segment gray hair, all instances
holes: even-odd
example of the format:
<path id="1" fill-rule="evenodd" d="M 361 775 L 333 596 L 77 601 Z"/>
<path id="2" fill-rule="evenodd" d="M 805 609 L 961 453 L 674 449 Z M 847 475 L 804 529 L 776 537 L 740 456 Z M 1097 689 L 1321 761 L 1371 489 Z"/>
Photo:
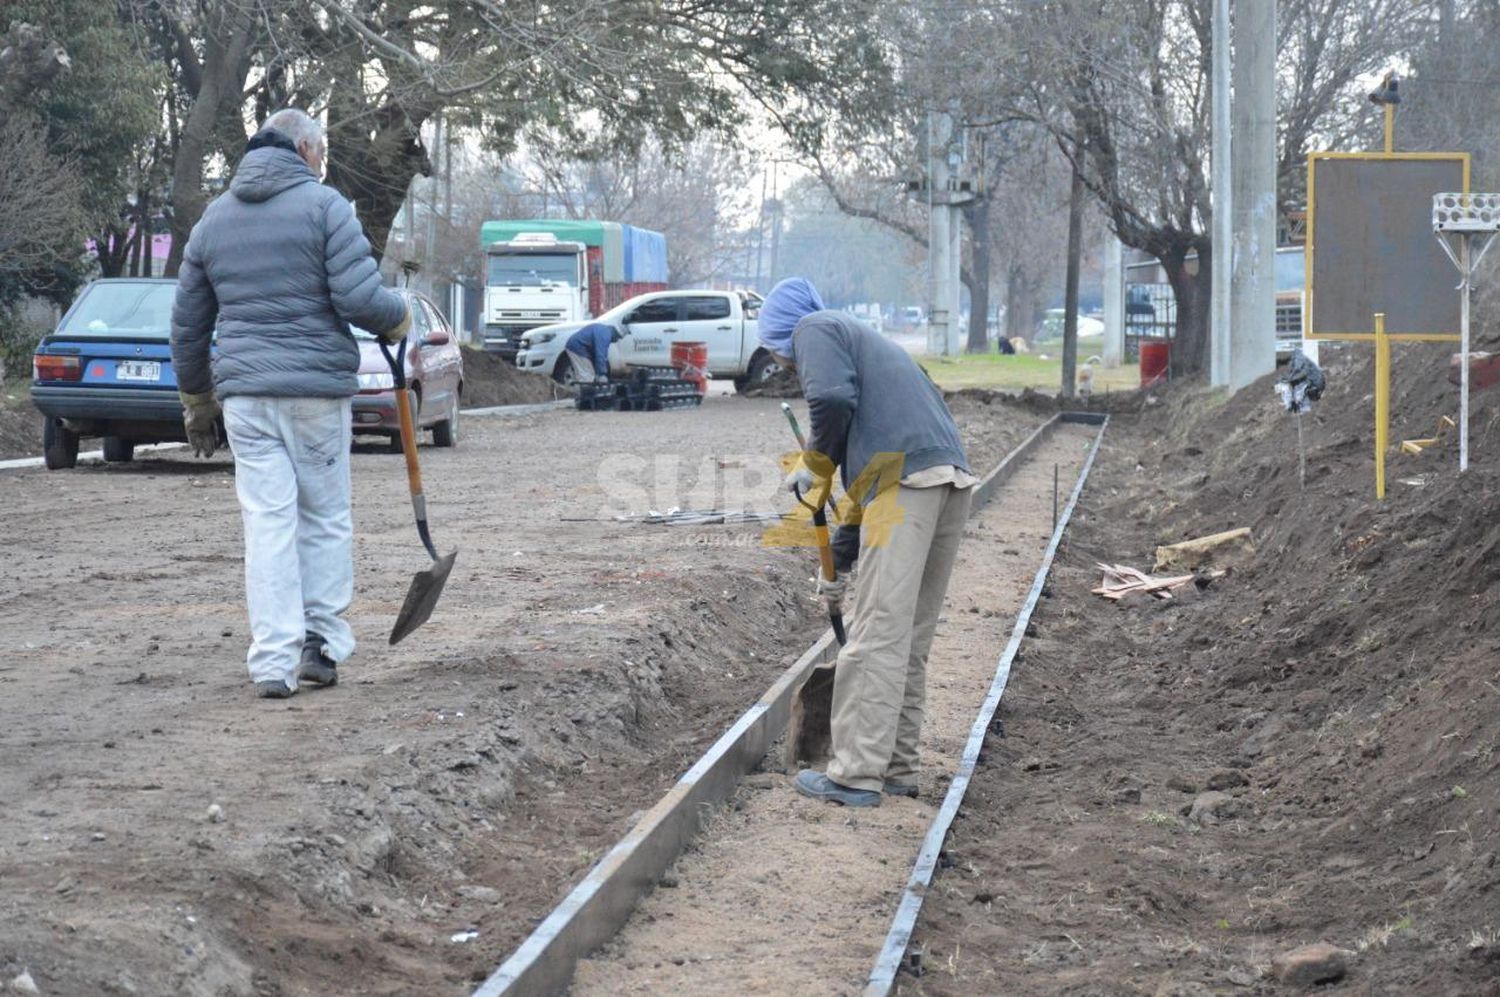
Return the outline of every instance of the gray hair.
<path id="1" fill-rule="evenodd" d="M 317 150 L 324 139 L 324 130 L 320 123 L 301 109 L 287 108 L 275 112 L 266 119 L 261 128 L 273 128 L 285 135 L 300 149 L 305 143 L 309 149 Z"/>

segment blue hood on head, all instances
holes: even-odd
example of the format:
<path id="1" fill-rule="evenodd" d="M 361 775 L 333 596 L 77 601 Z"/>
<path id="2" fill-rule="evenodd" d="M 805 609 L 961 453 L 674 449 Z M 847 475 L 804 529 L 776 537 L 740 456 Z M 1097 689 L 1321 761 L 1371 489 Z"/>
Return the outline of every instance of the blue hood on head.
<path id="1" fill-rule="evenodd" d="M 788 358 L 794 358 L 792 334 L 799 321 L 808 315 L 825 309 L 817 290 L 804 278 L 789 278 L 781 281 L 769 293 L 762 304 L 757 321 L 758 339 L 769 351 Z"/>

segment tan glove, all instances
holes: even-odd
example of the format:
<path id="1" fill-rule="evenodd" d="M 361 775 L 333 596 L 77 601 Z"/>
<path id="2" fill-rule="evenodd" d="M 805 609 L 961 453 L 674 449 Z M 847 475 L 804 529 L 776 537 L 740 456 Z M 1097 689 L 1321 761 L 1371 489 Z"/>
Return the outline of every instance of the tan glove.
<path id="1" fill-rule="evenodd" d="M 184 423 L 189 444 L 196 456 L 207 458 L 214 454 L 218 446 L 218 433 L 216 425 L 221 415 L 221 408 L 212 391 L 199 394 L 179 393 L 184 409 Z"/>
<path id="2" fill-rule="evenodd" d="M 816 593 L 824 599 L 829 613 L 837 614 L 842 612 L 847 590 L 847 579 L 842 576 L 832 581 L 825 579 L 820 572 L 816 580 Z"/>
<path id="3" fill-rule="evenodd" d="M 827 501 L 831 490 L 834 465 L 825 455 L 805 451 L 798 459 L 782 485 L 788 491 L 801 494 L 802 500 L 811 505 L 820 506 Z"/>
<path id="4" fill-rule="evenodd" d="M 397 325 L 381 333 L 379 337 L 391 346 L 398 345 L 407 334 L 410 329 L 412 321 L 411 305 L 409 301 L 404 301 L 404 310 L 402 318 Z"/>

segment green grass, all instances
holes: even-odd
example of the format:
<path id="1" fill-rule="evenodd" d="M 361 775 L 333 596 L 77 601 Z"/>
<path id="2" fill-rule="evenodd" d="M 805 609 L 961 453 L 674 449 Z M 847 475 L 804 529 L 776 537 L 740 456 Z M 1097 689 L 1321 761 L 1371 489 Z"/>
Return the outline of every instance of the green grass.
<path id="1" fill-rule="evenodd" d="M 918 361 L 940 387 L 946 390 L 974 388 L 1019 392 L 1027 388 L 1056 394 L 1061 388 L 1061 342 L 1050 342 L 1034 346 L 1031 354 L 1001 355 L 997 353 L 963 355 L 957 358 L 919 357 Z M 1136 363 L 1110 369 L 1097 364 L 1094 368 L 1093 390 L 1096 394 L 1133 389 L 1139 387 L 1139 368 Z M 1102 337 L 1080 339 L 1078 353 L 1080 363 L 1102 352 Z"/>

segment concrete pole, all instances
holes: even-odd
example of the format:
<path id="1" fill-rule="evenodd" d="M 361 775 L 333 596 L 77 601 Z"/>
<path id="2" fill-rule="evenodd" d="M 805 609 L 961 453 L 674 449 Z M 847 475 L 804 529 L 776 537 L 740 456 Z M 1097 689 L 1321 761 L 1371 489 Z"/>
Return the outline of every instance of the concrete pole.
<path id="1" fill-rule="evenodd" d="M 1103 305 L 1105 332 L 1102 360 L 1107 368 L 1116 368 L 1122 364 L 1124 355 L 1125 329 L 1123 244 L 1111 234 L 1106 239 L 1104 269 Z"/>
<path id="2" fill-rule="evenodd" d="M 1233 131 L 1237 138 L 1232 156 L 1232 185 L 1234 236 L 1228 387 L 1236 391 L 1275 369 L 1275 283 L 1274 276 L 1276 217 L 1276 0 L 1239 0 L 1234 29 L 1235 54 L 1234 65 Z"/>
<path id="3" fill-rule="evenodd" d="M 1212 20 L 1212 74 L 1211 173 L 1213 224 L 1211 236 L 1212 246 L 1210 364 L 1210 384 L 1223 387 L 1229 383 L 1230 332 L 1231 324 L 1231 264 L 1233 257 L 1233 231 L 1231 161 L 1232 154 L 1230 36 L 1229 0 L 1214 0 Z"/>
<path id="4" fill-rule="evenodd" d="M 962 354 L 966 329 L 961 319 L 961 305 L 962 285 L 961 276 L 962 248 L 964 224 L 962 209 L 957 206 L 951 206 L 947 208 L 949 215 L 950 255 L 950 273 L 948 283 L 950 291 L 949 312 L 950 318 L 947 329 L 945 356 L 956 357 Z"/>
<path id="5" fill-rule="evenodd" d="M 934 111 L 932 115 L 933 124 L 929 155 L 929 195 L 931 236 L 929 250 L 932 275 L 932 297 L 928 312 L 927 352 L 933 355 L 947 355 L 950 324 L 957 324 L 957 315 L 951 304 L 956 295 L 952 287 L 956 270 L 953 259 L 952 228 L 952 211 L 948 205 L 950 172 L 946 148 L 951 134 L 951 118 L 947 113 Z"/>

